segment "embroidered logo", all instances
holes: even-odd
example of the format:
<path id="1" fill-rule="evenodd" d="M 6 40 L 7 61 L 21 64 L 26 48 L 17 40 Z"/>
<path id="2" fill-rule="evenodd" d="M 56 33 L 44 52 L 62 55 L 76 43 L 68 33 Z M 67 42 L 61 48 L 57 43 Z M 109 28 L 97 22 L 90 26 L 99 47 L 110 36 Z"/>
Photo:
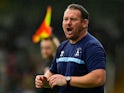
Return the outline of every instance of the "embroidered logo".
<path id="1" fill-rule="evenodd" d="M 60 57 L 63 57 L 64 55 L 64 51 L 61 51 Z"/>
<path id="2" fill-rule="evenodd" d="M 82 50 L 82 48 L 77 48 L 76 51 L 75 55 L 73 56 L 77 57 L 81 54 Z"/>

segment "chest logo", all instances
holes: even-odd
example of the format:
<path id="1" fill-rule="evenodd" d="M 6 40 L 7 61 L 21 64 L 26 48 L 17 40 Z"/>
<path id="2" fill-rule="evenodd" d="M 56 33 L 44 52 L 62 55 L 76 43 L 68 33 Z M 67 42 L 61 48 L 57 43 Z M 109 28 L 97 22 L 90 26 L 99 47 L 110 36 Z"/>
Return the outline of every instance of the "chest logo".
<path id="1" fill-rule="evenodd" d="M 76 52 L 74 56 L 76 57 L 80 56 L 81 52 L 82 52 L 82 48 L 78 48 L 77 47 Z"/>
<path id="2" fill-rule="evenodd" d="M 64 55 L 64 51 L 61 51 L 60 57 L 63 57 Z"/>

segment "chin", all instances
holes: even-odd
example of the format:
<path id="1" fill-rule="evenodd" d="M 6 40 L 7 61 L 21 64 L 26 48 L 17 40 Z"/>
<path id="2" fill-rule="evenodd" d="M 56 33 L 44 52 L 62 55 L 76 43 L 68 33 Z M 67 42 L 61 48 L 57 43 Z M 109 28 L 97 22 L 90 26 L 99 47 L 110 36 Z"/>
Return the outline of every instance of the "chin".
<path id="1" fill-rule="evenodd" d="M 72 39 L 69 37 L 65 37 L 70 40 Z"/>
<path id="2" fill-rule="evenodd" d="M 73 40 L 73 38 L 74 37 L 70 36 L 65 37 L 68 39 Z"/>
<path id="3" fill-rule="evenodd" d="M 74 37 L 70 36 L 66 36 L 67 39 L 72 39 Z"/>

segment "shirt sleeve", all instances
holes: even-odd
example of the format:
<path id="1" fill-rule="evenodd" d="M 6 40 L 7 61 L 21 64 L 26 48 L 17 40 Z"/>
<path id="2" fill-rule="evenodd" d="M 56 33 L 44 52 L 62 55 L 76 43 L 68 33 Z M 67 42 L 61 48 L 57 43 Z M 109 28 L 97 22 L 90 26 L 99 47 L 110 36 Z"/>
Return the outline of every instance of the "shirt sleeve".
<path id="1" fill-rule="evenodd" d="M 50 67 L 50 72 L 55 73 L 53 74 L 57 74 L 57 67 L 56 58 L 57 54 L 53 59 L 52 63 Z"/>
<path id="2" fill-rule="evenodd" d="M 56 60 L 59 56 L 60 51 L 61 47 L 60 45 L 57 50 L 56 54 L 52 61 L 52 63 L 50 67 L 50 71 L 55 74 L 59 73 L 58 72 L 57 69 L 57 65 Z"/>
<path id="3" fill-rule="evenodd" d="M 97 69 L 105 69 L 106 59 L 106 57 L 104 49 L 101 45 L 97 44 L 93 44 L 95 43 L 91 44 L 88 44 L 87 48 L 86 49 L 85 55 L 86 54 L 85 56 L 86 58 L 85 62 L 86 60 L 86 64 L 88 71 L 89 72 L 90 72 Z"/>

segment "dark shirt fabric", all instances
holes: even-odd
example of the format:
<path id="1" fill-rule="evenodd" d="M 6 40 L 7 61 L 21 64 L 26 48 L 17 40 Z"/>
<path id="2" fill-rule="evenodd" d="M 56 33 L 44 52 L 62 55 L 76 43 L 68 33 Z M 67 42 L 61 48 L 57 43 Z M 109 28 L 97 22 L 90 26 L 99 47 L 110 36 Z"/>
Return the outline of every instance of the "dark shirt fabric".
<path id="1" fill-rule="evenodd" d="M 63 42 L 62 42 L 57 51 L 55 58 L 54 58 L 51 66 L 50 69 L 51 72 L 57 74 L 61 74 L 65 76 L 83 76 L 89 73 L 94 70 L 99 69 L 105 69 L 106 57 L 104 49 L 101 43 L 93 36 L 89 33 L 87 35 L 78 42 L 76 44 L 72 44 L 67 40 Z M 57 93 L 104 93 L 104 86 L 105 85 L 93 88 L 81 88 L 69 86 L 65 86 L 59 87 L 59 92 Z"/>

